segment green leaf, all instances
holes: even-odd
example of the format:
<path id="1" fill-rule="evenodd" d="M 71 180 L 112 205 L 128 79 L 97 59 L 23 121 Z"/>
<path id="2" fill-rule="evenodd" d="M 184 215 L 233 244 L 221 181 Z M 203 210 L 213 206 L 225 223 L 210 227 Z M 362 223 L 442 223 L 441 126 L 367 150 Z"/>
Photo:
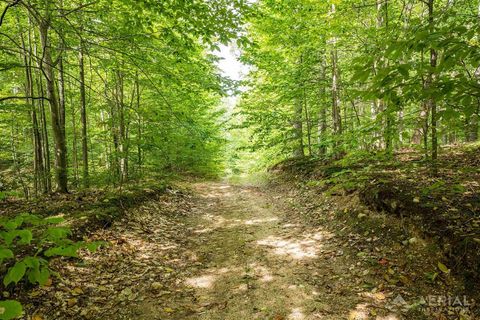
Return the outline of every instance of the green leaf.
<path id="1" fill-rule="evenodd" d="M 447 273 L 447 275 L 450 271 L 451 270 L 447 268 L 446 265 L 442 264 L 444 263 L 438 262 L 438 267 L 443 273 Z"/>
<path id="2" fill-rule="evenodd" d="M 9 220 L 2 225 L 8 230 L 13 230 L 17 228 L 22 225 L 23 221 L 23 217 L 19 216 L 18 216 L 13 219 Z"/>
<path id="3" fill-rule="evenodd" d="M 30 230 L 26 229 L 22 230 L 17 230 L 17 236 L 21 238 L 20 239 L 19 243 L 22 244 L 30 244 L 33 238 L 32 232 Z"/>
<path id="4" fill-rule="evenodd" d="M 20 237 L 20 244 L 29 244 L 31 241 L 33 237 L 31 231 L 27 229 L 23 229 L 25 230 L 12 230 L 5 232 L 0 233 L 0 236 L 4 239 L 6 246 L 10 246 L 14 240 L 18 237 Z"/>
<path id="5" fill-rule="evenodd" d="M 16 263 L 13 267 L 9 268 L 9 269 L 6 276 L 4 277 L 3 282 L 5 286 L 7 286 L 11 283 L 13 282 L 16 284 L 22 279 L 25 274 L 26 270 L 26 266 L 25 262 L 21 261 Z"/>
<path id="6" fill-rule="evenodd" d="M 66 238 L 71 234 L 71 230 L 69 228 L 63 227 L 51 227 L 47 229 L 46 234 L 47 234 L 47 238 L 53 241 L 56 241 L 61 240 Z"/>
<path id="7" fill-rule="evenodd" d="M 23 261 L 27 267 L 28 268 L 38 268 L 40 265 L 40 258 L 31 256 L 28 256 L 24 258 Z"/>
<path id="8" fill-rule="evenodd" d="M 9 231 L 5 232 L 0 232 L 0 236 L 4 241 L 7 246 L 10 246 L 13 241 L 13 240 L 16 236 L 17 235 L 13 232 L 15 231 Z"/>
<path id="9" fill-rule="evenodd" d="M 73 257 L 78 257 L 77 250 L 78 252 L 79 246 L 77 245 L 71 245 L 69 246 L 59 246 L 46 250 L 44 254 L 45 254 L 46 257 L 58 256 Z"/>
<path id="10" fill-rule="evenodd" d="M 48 268 L 46 267 L 37 267 L 39 268 L 32 269 L 29 271 L 28 276 L 29 282 L 33 284 L 37 283 L 40 285 L 45 285 L 47 282 L 50 276 L 50 272 Z"/>
<path id="11" fill-rule="evenodd" d="M 470 96 L 466 96 L 462 98 L 461 102 L 464 106 L 468 106 L 472 104 L 472 97 Z"/>
<path id="12" fill-rule="evenodd" d="M 362 69 L 356 71 L 352 77 L 351 80 L 353 82 L 357 81 L 361 82 L 365 82 L 368 78 L 370 74 L 371 71 L 368 67 L 366 70 L 362 70 Z"/>
<path id="13" fill-rule="evenodd" d="M 409 74 L 409 65 L 405 64 L 401 64 L 403 65 L 399 65 L 397 69 L 402 76 L 406 78 L 408 78 Z"/>
<path id="14" fill-rule="evenodd" d="M 35 215 L 29 214 L 22 214 L 21 217 L 23 218 L 24 222 L 24 223 L 28 223 L 34 225 L 39 225 L 42 219 Z"/>
<path id="15" fill-rule="evenodd" d="M 13 319 L 17 317 L 22 316 L 21 315 L 23 311 L 21 304 L 19 302 L 12 300 L 8 300 L 4 301 L 0 301 L 0 320 L 6 320 Z"/>
<path id="16" fill-rule="evenodd" d="M 14 256 L 13 252 L 9 249 L 5 248 L 0 248 L 0 264 L 2 263 L 4 259 L 10 259 L 14 257 Z"/>
<path id="17" fill-rule="evenodd" d="M 96 242 L 92 242 L 88 243 L 85 245 L 87 249 L 91 252 L 96 252 L 99 247 L 104 244 L 105 244 L 105 242 L 97 241 Z"/>
<path id="18" fill-rule="evenodd" d="M 43 220 L 44 223 L 49 224 L 57 224 L 63 222 L 65 219 L 62 217 L 48 217 Z"/>

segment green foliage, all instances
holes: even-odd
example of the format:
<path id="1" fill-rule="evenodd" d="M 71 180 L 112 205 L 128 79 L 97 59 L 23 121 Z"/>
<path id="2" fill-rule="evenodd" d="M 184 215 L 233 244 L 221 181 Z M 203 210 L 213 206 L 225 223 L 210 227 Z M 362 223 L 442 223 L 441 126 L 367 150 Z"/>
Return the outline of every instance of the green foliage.
<path id="1" fill-rule="evenodd" d="M 423 149 L 427 159 L 434 156 L 435 143 L 446 144 L 478 140 L 480 126 L 479 73 L 479 44 L 478 3 L 468 0 L 456 1 L 434 0 L 431 17 L 426 2 L 412 2 L 378 1 L 372 5 L 364 5 L 354 0 L 321 2 L 308 0 L 256 1 L 257 14 L 250 17 L 248 31 L 252 42 L 244 47 L 243 61 L 252 67 L 246 83 L 248 89 L 242 94 L 234 127 L 251 137 L 238 148 L 247 147 L 259 154 L 268 153 L 267 166 L 292 156 L 301 142 L 306 156 L 322 158 L 348 158 L 350 153 L 382 154 L 387 162 L 394 151 L 404 148 Z M 437 59 L 432 66 L 431 52 L 435 52 Z M 338 111 L 339 116 L 336 124 L 334 110 Z"/>
<path id="2" fill-rule="evenodd" d="M 7 267 L 7 271 L 3 278 L 3 284 L 6 288 L 13 283 L 16 285 L 20 282 L 25 279 L 32 284 L 44 285 L 48 282 L 51 272 L 48 266 L 48 259 L 52 257 L 78 257 L 78 249 L 85 248 L 93 252 L 103 243 L 99 242 L 76 242 L 67 238 L 72 234 L 69 228 L 57 225 L 63 222 L 62 217 L 53 217 L 41 218 L 37 216 L 29 214 L 22 214 L 10 219 L 0 219 L 0 263 L 6 262 Z M 0 308 L 5 308 L 4 318 L 0 315 L 0 319 L 10 319 L 17 315 L 21 312 L 21 308 L 18 303 L 11 301 L 0 304 Z M 34 250 L 34 254 L 30 255 L 31 250 Z"/>
<path id="3" fill-rule="evenodd" d="M 4 301 L 0 301 L 0 319 L 3 320 L 8 320 L 13 319 L 21 315 L 22 313 L 22 307 L 20 303 L 16 301 L 11 300 L 8 300 Z"/>
<path id="4" fill-rule="evenodd" d="M 0 101 L 0 170 L 6 178 L 0 189 L 21 191 L 25 197 L 50 192 L 58 182 L 54 172 L 57 139 L 66 142 L 67 167 L 69 187 L 117 185 L 140 179 L 186 172 L 203 175 L 217 174 L 223 167 L 223 152 L 225 144 L 222 124 L 223 111 L 219 107 L 221 99 L 233 86 L 231 81 L 220 76 L 216 65 L 218 58 L 212 53 L 219 45 L 234 41 L 249 43 L 240 32 L 243 18 L 250 14 L 248 2 L 237 0 L 190 1 L 104 0 L 87 3 L 76 0 L 59 4 L 51 2 L 26 2 L 8 9 L 2 27 L 2 47 L 0 51 L 0 97 L 20 97 Z M 52 60 L 63 63 L 62 71 L 57 63 L 53 71 L 55 79 L 64 77 L 63 89 L 60 79 L 55 85 L 58 104 L 65 103 L 65 122 L 59 133 L 65 132 L 65 137 L 55 136 L 50 100 L 40 99 L 47 94 L 44 57 L 46 47 L 40 43 L 41 20 L 46 27 Z M 84 83 L 79 76 L 81 72 L 79 50 L 83 53 Z M 82 87 L 85 92 L 85 116 L 82 115 Z M 38 140 L 30 139 L 34 128 L 38 128 Z M 87 167 L 96 168 L 90 179 Z M 31 92 L 26 92 L 30 82 L 34 82 Z M 40 98 L 33 100 L 22 98 L 31 95 Z M 82 153 L 88 153 L 84 162 Z M 19 45 L 26 47 L 18 52 Z"/>

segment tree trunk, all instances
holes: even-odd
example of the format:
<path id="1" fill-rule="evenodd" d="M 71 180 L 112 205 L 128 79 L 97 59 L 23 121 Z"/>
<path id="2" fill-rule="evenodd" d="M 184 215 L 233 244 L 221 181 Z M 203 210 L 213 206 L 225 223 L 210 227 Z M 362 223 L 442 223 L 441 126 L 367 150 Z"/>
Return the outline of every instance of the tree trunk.
<path id="1" fill-rule="evenodd" d="M 59 103 L 59 121 L 63 136 L 65 136 L 65 113 L 66 107 L 65 90 L 64 69 L 63 57 L 61 56 L 60 55 L 58 62 L 58 70 L 59 76 L 58 81 Z"/>
<path id="2" fill-rule="evenodd" d="M 437 106 L 436 101 L 434 96 L 431 92 L 427 102 L 430 110 L 431 116 L 431 144 L 432 152 L 431 154 L 432 168 L 435 174 L 437 173 L 438 144 L 437 133 Z M 427 89 L 432 89 L 435 77 L 435 69 L 437 65 L 437 52 L 432 46 L 430 49 L 430 65 L 431 69 L 428 74 L 427 81 Z M 428 21 L 430 29 L 430 32 L 434 33 L 434 0 L 428 0 Z"/>
<path id="3" fill-rule="evenodd" d="M 75 114 L 76 116 L 73 100 L 73 98 L 71 102 L 72 109 L 71 113 L 72 129 L 72 156 L 74 175 L 74 182 L 76 187 L 78 183 L 78 179 L 79 167 L 78 162 L 77 141 L 77 134 L 76 119 Z"/>
<path id="4" fill-rule="evenodd" d="M 141 146 L 142 140 L 142 120 L 140 112 L 140 103 L 141 99 L 140 94 L 140 88 L 138 76 L 138 71 L 136 74 L 135 82 L 136 94 L 137 102 L 136 100 L 137 120 L 137 127 L 138 125 L 137 132 L 137 163 L 139 175 L 143 174 L 142 173 L 142 150 Z"/>
<path id="5" fill-rule="evenodd" d="M 303 84 L 303 91 L 302 96 L 303 106 L 305 113 L 305 119 L 307 127 L 307 141 L 308 145 L 307 145 L 309 153 L 309 157 L 313 155 L 311 138 L 312 132 L 312 127 L 309 110 L 308 109 L 307 97 L 306 95 L 305 84 Z"/>
<path id="6" fill-rule="evenodd" d="M 39 127 L 36 107 L 35 100 L 31 98 L 27 98 L 26 101 L 31 109 L 32 130 L 34 155 L 34 191 L 36 195 L 40 189 L 41 193 L 47 193 L 45 178 L 45 172 L 43 160 L 42 143 L 41 135 Z M 28 31 L 28 48 L 22 34 L 21 39 L 23 54 L 23 58 L 25 66 L 25 77 L 26 75 L 25 92 L 27 97 L 35 97 L 34 89 L 32 65 L 32 48 L 31 46 L 32 40 L 30 31 Z"/>
<path id="7" fill-rule="evenodd" d="M 318 156 L 324 156 L 327 151 L 327 147 L 323 141 L 326 137 L 327 125 L 327 119 L 326 108 L 324 104 L 324 98 L 326 95 L 326 84 L 325 86 L 326 78 L 325 56 L 323 52 L 320 56 L 320 68 L 319 91 L 319 103 L 318 126 L 317 138 L 318 150 Z"/>
<path id="8" fill-rule="evenodd" d="M 298 63 L 298 69 L 299 71 L 297 76 L 298 78 L 296 82 L 297 87 L 295 91 L 294 107 L 293 110 L 294 111 L 293 118 L 293 133 L 294 143 L 293 156 L 297 158 L 303 157 L 305 156 L 303 138 L 303 96 L 301 96 L 302 92 L 301 90 L 303 89 L 300 83 L 301 79 L 301 72 L 303 61 L 303 56 L 301 56 Z"/>
<path id="9" fill-rule="evenodd" d="M 82 153 L 83 175 L 83 186 L 88 189 L 89 186 L 89 174 L 88 151 L 88 141 L 87 124 L 86 101 L 85 77 L 84 60 L 84 53 L 83 40 L 80 44 L 79 57 L 79 64 L 80 99 L 80 103 L 81 131 Z"/>
<path id="10" fill-rule="evenodd" d="M 127 147 L 127 138 L 125 120 L 124 85 L 124 76 L 121 71 L 117 71 L 117 91 L 116 93 L 117 97 L 118 125 L 119 125 L 118 130 L 119 135 L 118 144 L 120 159 L 120 179 L 123 184 L 128 178 L 128 170 Z"/>
<path id="11" fill-rule="evenodd" d="M 384 100 L 379 100 L 380 112 L 383 112 L 385 116 L 384 137 L 385 145 L 384 143 L 385 150 L 387 154 L 391 154 L 393 150 L 393 128 L 394 122 L 393 113 L 391 112 L 389 107 Z M 384 28 L 388 31 L 388 0 L 377 0 L 377 28 L 380 29 Z M 377 63 L 383 67 L 388 66 L 381 58 Z"/>
<path id="12" fill-rule="evenodd" d="M 51 177 L 50 154 L 50 146 L 48 133 L 47 128 L 47 120 L 45 108 L 45 104 L 44 100 L 40 100 L 39 103 L 40 111 L 39 109 L 41 128 L 41 133 L 43 142 L 42 147 L 42 152 L 44 156 L 44 160 L 43 160 L 45 167 L 45 179 L 46 193 L 51 192 L 52 188 Z M 42 78 L 41 79 L 41 75 L 37 75 L 37 83 L 38 91 L 42 97 L 45 96 Z"/>
<path id="13" fill-rule="evenodd" d="M 45 193 L 50 193 L 52 189 L 51 177 L 50 154 L 50 146 L 48 133 L 47 128 L 47 120 L 45 108 L 45 100 L 41 99 L 38 104 L 39 108 L 40 122 L 40 133 L 42 141 L 42 149 L 44 169 Z M 41 67 L 40 61 L 37 58 L 36 63 L 37 70 L 35 74 L 35 79 L 38 94 L 42 97 L 45 97 L 45 93 L 44 86 L 42 81 L 43 77 L 40 71 Z M 33 56 L 39 57 L 35 36 L 35 32 L 32 33 Z"/>
<path id="14" fill-rule="evenodd" d="M 105 97 L 109 103 L 110 109 L 110 129 L 112 137 L 113 146 L 113 150 L 110 150 L 110 167 L 115 178 L 115 182 L 119 179 L 120 175 L 119 166 L 119 143 L 117 123 L 117 115 L 116 108 L 117 110 L 116 83 L 115 86 L 115 90 L 113 90 L 113 97 L 114 101 L 109 97 L 108 92 L 108 84 L 109 83 L 105 82 Z"/>
<path id="15" fill-rule="evenodd" d="M 335 135 L 340 135 L 342 132 L 342 126 L 340 110 L 340 105 L 339 82 L 338 56 L 337 50 L 338 49 L 334 48 L 331 53 L 332 65 L 332 111 L 333 127 L 333 131 Z"/>
<path id="16" fill-rule="evenodd" d="M 340 106 L 340 73 L 338 65 L 338 61 L 337 38 L 333 36 L 332 43 L 331 55 L 332 73 L 332 113 L 333 127 L 333 131 L 335 135 L 340 135 L 342 132 L 342 126 Z M 335 4 L 331 4 L 331 12 L 333 15 L 336 11 Z M 337 143 L 338 146 L 338 140 Z"/>
<path id="17" fill-rule="evenodd" d="M 67 155 L 65 133 L 62 129 L 62 119 L 61 112 L 55 86 L 55 79 L 50 44 L 48 36 L 50 26 L 48 21 L 40 21 L 39 26 L 40 38 L 43 49 L 43 59 L 42 68 L 45 77 L 47 88 L 47 97 L 49 101 L 51 114 L 52 128 L 55 146 L 55 156 L 57 192 L 64 193 L 68 193 L 67 182 L 68 184 L 67 169 Z"/>
<path id="18" fill-rule="evenodd" d="M 294 130 L 294 142 L 295 140 L 294 156 L 299 158 L 305 156 L 304 150 L 303 137 L 303 125 L 302 120 L 303 108 L 301 99 L 297 98 L 295 103 L 294 114 L 293 126 Z"/>

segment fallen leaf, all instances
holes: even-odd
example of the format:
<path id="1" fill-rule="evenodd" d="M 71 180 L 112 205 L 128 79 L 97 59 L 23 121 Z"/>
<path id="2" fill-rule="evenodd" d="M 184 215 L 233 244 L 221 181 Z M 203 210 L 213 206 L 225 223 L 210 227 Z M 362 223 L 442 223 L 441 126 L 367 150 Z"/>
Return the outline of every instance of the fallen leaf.
<path id="1" fill-rule="evenodd" d="M 153 284 L 152 282 L 151 288 L 154 290 L 159 290 L 164 286 L 159 282 L 154 282 Z"/>
<path id="2" fill-rule="evenodd" d="M 71 307 L 77 304 L 78 300 L 76 298 L 72 298 L 67 300 L 67 304 L 70 308 Z"/>
<path id="3" fill-rule="evenodd" d="M 49 277 L 45 284 L 42 286 L 47 287 L 53 286 L 52 285 L 53 281 L 51 281 L 53 280 Z"/>
<path id="4" fill-rule="evenodd" d="M 77 296 L 85 293 L 84 292 L 80 287 L 79 287 L 74 288 L 72 291 L 71 289 L 71 294 L 75 296 Z"/>
<path id="5" fill-rule="evenodd" d="M 39 296 L 42 295 L 43 292 L 39 290 L 33 290 L 33 291 L 29 293 L 29 297 L 34 298 Z"/>
<path id="6" fill-rule="evenodd" d="M 378 292 L 374 294 L 374 297 L 378 300 L 385 300 L 385 298 L 386 298 L 384 293 L 380 292 Z"/>
<path id="7" fill-rule="evenodd" d="M 438 268 L 443 272 L 448 274 L 450 271 L 451 270 L 447 268 L 447 266 L 440 262 L 438 262 Z"/>
<path id="8" fill-rule="evenodd" d="M 399 278 L 401 282 L 405 285 L 410 285 L 411 283 L 411 282 L 406 276 L 402 275 L 400 275 Z"/>

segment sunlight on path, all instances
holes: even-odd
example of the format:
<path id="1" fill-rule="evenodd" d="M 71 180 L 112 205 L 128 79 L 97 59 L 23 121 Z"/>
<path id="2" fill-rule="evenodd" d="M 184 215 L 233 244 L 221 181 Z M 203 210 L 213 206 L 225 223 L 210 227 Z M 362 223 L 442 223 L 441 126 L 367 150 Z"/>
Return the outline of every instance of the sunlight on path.
<path id="1" fill-rule="evenodd" d="M 177 287 L 173 289 L 178 293 L 168 306 L 159 307 L 153 302 L 146 303 L 143 319 L 258 320 L 370 319 L 369 303 L 382 304 L 375 296 L 361 296 L 363 289 L 355 288 L 355 281 L 343 279 L 349 275 L 354 259 L 342 260 L 344 254 L 334 234 L 320 226 L 315 227 L 306 225 L 290 215 L 272 199 L 258 189 L 209 182 L 193 184 L 193 188 L 196 195 L 191 214 L 185 216 L 186 241 L 183 247 L 184 267 L 178 270 Z M 398 320 L 392 316 L 371 318 L 382 320 Z"/>
<path id="2" fill-rule="evenodd" d="M 184 280 L 184 285 L 195 290 L 197 313 L 192 319 L 306 319 L 320 319 L 313 306 L 315 302 L 315 290 L 296 276 L 303 268 L 298 261 L 315 258 L 325 244 L 333 235 L 319 230 L 315 232 L 295 233 L 296 225 L 282 223 L 283 213 L 275 211 L 267 198 L 254 188 L 243 188 L 211 183 L 195 185 L 201 199 L 197 205 L 198 215 L 192 218 L 189 223 L 192 233 L 196 235 L 194 251 L 202 263 L 202 269 Z"/>

